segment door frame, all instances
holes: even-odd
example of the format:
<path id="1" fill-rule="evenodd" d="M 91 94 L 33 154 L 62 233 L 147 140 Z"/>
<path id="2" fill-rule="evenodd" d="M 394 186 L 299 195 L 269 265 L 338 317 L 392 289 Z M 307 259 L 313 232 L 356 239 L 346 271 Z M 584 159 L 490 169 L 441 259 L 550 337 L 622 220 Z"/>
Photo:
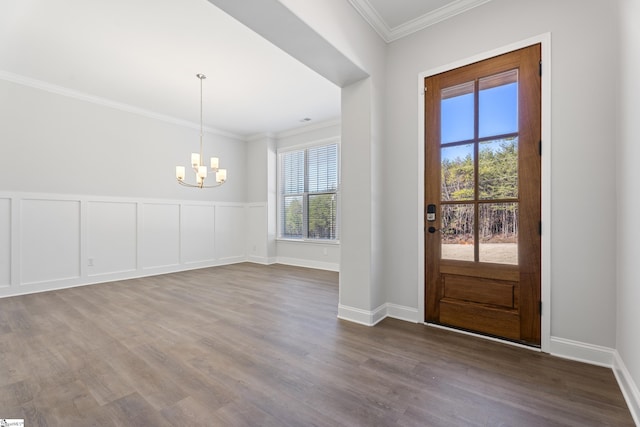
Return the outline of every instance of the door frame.
<path id="1" fill-rule="evenodd" d="M 418 249 L 418 322 L 423 324 L 425 317 L 425 246 L 424 218 L 425 212 L 424 199 L 425 147 L 424 114 L 425 108 L 424 79 L 434 75 L 536 44 L 541 43 L 542 72 L 541 89 L 541 124 L 542 146 L 541 171 L 541 210 L 542 225 L 541 248 L 541 300 L 542 304 L 541 323 L 541 351 L 550 353 L 551 321 L 551 185 L 550 179 L 551 173 L 551 33 L 544 33 L 539 35 L 488 51 L 419 73 L 418 78 L 418 157 L 418 192 L 417 196 L 418 204 L 418 221 L 416 230 Z"/>

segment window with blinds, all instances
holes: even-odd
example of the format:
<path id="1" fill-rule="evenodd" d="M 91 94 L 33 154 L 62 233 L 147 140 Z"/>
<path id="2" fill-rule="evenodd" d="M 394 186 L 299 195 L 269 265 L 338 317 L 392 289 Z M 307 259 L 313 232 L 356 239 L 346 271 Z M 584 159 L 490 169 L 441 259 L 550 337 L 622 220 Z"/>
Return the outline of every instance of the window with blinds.
<path id="1" fill-rule="evenodd" d="M 337 219 L 339 176 L 339 145 L 335 144 L 313 147 L 301 150 L 283 152 L 279 154 L 279 237 L 286 239 L 339 240 Z"/>

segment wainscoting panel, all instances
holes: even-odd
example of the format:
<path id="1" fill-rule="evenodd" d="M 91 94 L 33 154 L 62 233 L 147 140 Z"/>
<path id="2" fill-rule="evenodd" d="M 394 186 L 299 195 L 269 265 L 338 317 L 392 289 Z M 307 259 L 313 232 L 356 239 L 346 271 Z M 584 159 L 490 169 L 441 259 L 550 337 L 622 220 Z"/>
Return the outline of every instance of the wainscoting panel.
<path id="1" fill-rule="evenodd" d="M 0 198 L 0 288 L 10 286 L 11 282 L 11 264 L 12 260 L 11 253 L 11 199 L 7 198 Z"/>
<path id="2" fill-rule="evenodd" d="M 179 265 L 180 259 L 180 205 L 177 203 L 145 203 L 142 207 L 141 242 L 142 247 L 141 262 L 142 269 L 147 269 Z"/>
<path id="3" fill-rule="evenodd" d="M 0 298 L 9 296 L 180 271 L 248 261 L 246 250 L 248 240 L 246 203 L 145 199 L 43 193 L 0 192 Z"/>
<path id="4" fill-rule="evenodd" d="M 80 277 L 80 200 L 23 199 L 20 208 L 21 212 L 20 243 L 21 285 L 29 285 L 75 278 Z"/>
<path id="5" fill-rule="evenodd" d="M 130 202 L 89 201 L 88 206 L 87 233 L 87 270 L 89 276 L 97 276 L 107 274 L 135 271 L 137 267 L 137 203 Z"/>
<path id="6" fill-rule="evenodd" d="M 250 260 L 254 262 L 263 263 L 267 263 L 267 241 L 268 237 L 267 222 L 268 219 L 266 203 L 254 203 L 247 206 L 247 252 Z"/>
<path id="7" fill-rule="evenodd" d="M 181 261 L 186 264 L 200 262 L 212 262 L 215 258 L 215 207 L 212 205 L 194 205 L 184 204 L 181 206 L 180 225 L 181 247 Z"/>
<path id="8" fill-rule="evenodd" d="M 221 204 L 216 206 L 215 224 L 216 238 L 215 244 L 217 259 L 224 262 L 246 259 L 246 237 L 245 232 L 246 228 L 245 215 L 245 206 L 236 204 Z"/>

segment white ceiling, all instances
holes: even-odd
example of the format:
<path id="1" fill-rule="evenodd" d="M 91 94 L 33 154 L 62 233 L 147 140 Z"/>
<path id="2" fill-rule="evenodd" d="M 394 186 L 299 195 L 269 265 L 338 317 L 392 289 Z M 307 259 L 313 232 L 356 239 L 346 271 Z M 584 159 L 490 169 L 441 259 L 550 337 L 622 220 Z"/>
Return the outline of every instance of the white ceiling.
<path id="1" fill-rule="evenodd" d="M 274 133 L 316 123 L 340 119 L 340 89 L 336 86 L 238 22 L 206 0 L 1 0 L 0 5 L 0 78 L 80 95 L 107 103 L 124 105 L 151 113 L 197 124 L 199 120 L 199 81 L 194 74 L 204 73 L 204 121 L 206 127 L 243 137 L 266 132 Z M 348 0 L 388 42 L 435 19 L 442 19 L 490 0 Z M 313 120 L 304 123 L 300 121 L 307 117 Z"/>
<path id="2" fill-rule="evenodd" d="M 244 137 L 256 133 L 281 131 L 302 126 L 301 119 L 308 117 L 312 123 L 338 119 L 340 115 L 340 89 L 330 82 L 268 42 L 205 0 L 1 0 L 0 8 L 0 77 L 12 78 L 16 75 L 178 119 L 199 123 L 199 81 L 195 75 L 204 72 L 204 120 L 206 126 Z"/>

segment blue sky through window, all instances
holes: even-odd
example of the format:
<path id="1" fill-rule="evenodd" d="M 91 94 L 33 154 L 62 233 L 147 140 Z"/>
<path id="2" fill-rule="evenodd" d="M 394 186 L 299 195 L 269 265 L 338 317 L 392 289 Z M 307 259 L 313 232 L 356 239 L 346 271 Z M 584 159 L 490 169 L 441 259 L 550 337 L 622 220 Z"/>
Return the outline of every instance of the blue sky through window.
<path id="1" fill-rule="evenodd" d="M 474 93 L 465 94 L 441 100 L 441 144 L 473 139 L 474 135 Z"/>
<path id="2" fill-rule="evenodd" d="M 518 84 L 515 82 L 479 91 L 479 137 L 485 137 L 518 132 L 518 117 L 517 98 Z M 474 139 L 474 93 L 469 93 L 441 100 L 441 143 L 443 144 Z M 441 152 L 444 159 L 453 160 L 457 158 L 463 159 L 469 152 L 469 146 L 449 147 Z"/>
<path id="3" fill-rule="evenodd" d="M 517 82 L 495 87 L 479 91 L 479 137 L 481 138 L 490 136 L 518 132 Z"/>

